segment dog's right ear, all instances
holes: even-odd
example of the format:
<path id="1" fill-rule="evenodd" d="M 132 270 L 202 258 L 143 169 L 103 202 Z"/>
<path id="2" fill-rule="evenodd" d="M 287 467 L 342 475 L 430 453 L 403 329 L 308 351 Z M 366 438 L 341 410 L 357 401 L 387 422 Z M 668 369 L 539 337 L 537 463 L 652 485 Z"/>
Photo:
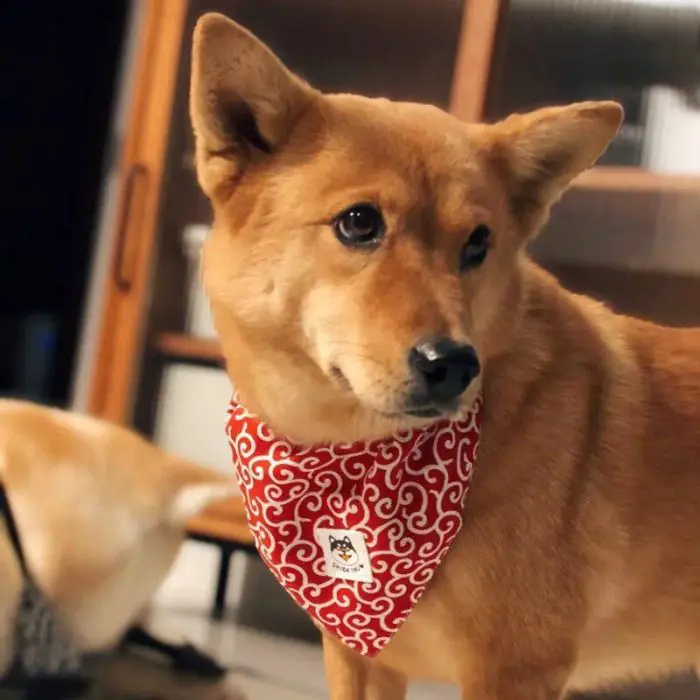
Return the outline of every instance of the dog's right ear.
<path id="1" fill-rule="evenodd" d="M 190 93 L 190 115 L 195 135 L 197 172 L 200 184 L 207 195 L 211 198 L 219 186 L 237 181 L 250 160 L 273 152 L 282 145 L 289 135 L 298 117 L 315 94 L 314 90 L 287 69 L 269 48 L 244 28 L 219 13 L 207 13 L 200 18 L 194 31 Z"/>
<path id="2" fill-rule="evenodd" d="M 507 186 L 513 212 L 524 225 L 524 229 L 528 234 L 538 229 L 549 209 L 559 198 L 577 176 L 595 163 L 619 130 L 623 117 L 623 109 L 618 103 L 606 101 L 588 102 L 545 108 L 523 114 L 515 114 L 489 127 L 490 139 L 487 144 L 490 161 L 503 175 Z"/>

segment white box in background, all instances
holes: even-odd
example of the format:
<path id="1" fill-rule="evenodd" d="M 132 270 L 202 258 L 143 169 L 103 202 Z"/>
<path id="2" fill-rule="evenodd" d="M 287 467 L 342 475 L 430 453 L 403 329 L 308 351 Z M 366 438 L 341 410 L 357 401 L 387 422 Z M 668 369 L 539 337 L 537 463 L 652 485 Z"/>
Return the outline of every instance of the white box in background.
<path id="1" fill-rule="evenodd" d="M 211 338 L 216 336 L 212 321 L 209 301 L 203 288 L 200 262 L 202 247 L 210 230 L 210 226 L 203 224 L 193 224 L 184 228 L 182 236 L 183 251 L 187 259 L 187 301 L 185 325 L 186 332 L 191 335 L 204 338 Z"/>
<path id="2" fill-rule="evenodd" d="M 155 422 L 154 441 L 167 450 L 227 474 L 235 481 L 231 455 L 226 434 L 227 412 L 232 390 L 228 376 L 221 369 L 174 363 L 164 369 Z M 219 561 L 219 553 L 215 547 L 190 541 L 185 543 L 167 578 L 155 597 L 156 605 L 171 609 L 193 611 L 205 616 L 211 605 Z M 238 600 L 245 575 L 247 562 L 244 557 L 235 557 L 230 574 L 228 604 L 234 606 Z"/>
<path id="3" fill-rule="evenodd" d="M 694 175 L 700 174 L 700 106 L 690 103 L 681 92 L 673 88 L 665 86 L 655 86 L 647 90 L 646 99 L 646 132 L 642 157 L 643 167 L 659 173 Z"/>
<path id="4" fill-rule="evenodd" d="M 155 422 L 154 441 L 167 450 L 229 474 L 234 478 L 231 455 L 226 434 L 227 412 L 232 393 L 231 385 L 225 370 L 174 363 L 164 370 Z"/>

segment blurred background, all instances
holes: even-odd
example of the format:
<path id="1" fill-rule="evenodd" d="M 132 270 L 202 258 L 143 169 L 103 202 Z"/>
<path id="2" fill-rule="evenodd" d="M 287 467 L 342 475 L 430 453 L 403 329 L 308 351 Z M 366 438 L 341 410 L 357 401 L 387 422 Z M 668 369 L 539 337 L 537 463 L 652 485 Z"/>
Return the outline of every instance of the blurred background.
<path id="1" fill-rule="evenodd" d="M 208 230 L 210 211 L 195 182 L 187 107 L 191 31 L 197 17 L 208 9 L 223 12 L 252 29 L 301 75 L 327 91 L 351 91 L 433 103 L 466 120 L 495 119 L 517 110 L 584 99 L 614 98 L 625 104 L 628 121 L 599 165 L 576 181 L 532 251 L 570 287 L 604 299 L 616 309 L 673 325 L 700 325 L 700 0 L 167 0 L 104 0 L 85 5 L 4 0 L 0 14 L 0 62 L 4 84 L 0 97 L 0 159 L 4 184 L 0 197 L 4 224 L 0 245 L 0 393 L 84 410 L 132 425 L 167 448 L 225 471 L 231 466 L 222 428 L 230 392 L 198 276 L 198 253 Z M 254 684 L 254 697 L 325 697 L 316 633 L 246 549 L 250 544 L 236 499 L 192 524 L 191 538 L 157 600 L 162 619 L 201 641 L 230 662 L 240 659 L 276 676 L 275 691 Z M 631 696 L 682 698 L 700 696 L 691 676 Z M 452 690 L 417 687 L 412 698 L 456 698 Z"/>

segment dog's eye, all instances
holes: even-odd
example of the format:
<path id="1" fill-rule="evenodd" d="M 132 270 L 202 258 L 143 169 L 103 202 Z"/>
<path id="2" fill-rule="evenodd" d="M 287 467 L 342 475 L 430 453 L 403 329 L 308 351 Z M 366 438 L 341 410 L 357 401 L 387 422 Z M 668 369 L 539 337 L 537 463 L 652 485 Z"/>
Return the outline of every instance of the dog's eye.
<path id="1" fill-rule="evenodd" d="M 336 236 L 340 242 L 347 246 L 354 247 L 370 247 L 376 245 L 381 239 L 385 231 L 385 224 L 382 216 L 378 209 L 370 204 L 356 204 L 344 211 L 334 219 L 333 226 Z"/>
<path id="2" fill-rule="evenodd" d="M 484 261 L 487 255 L 490 245 L 491 231 L 486 225 L 480 225 L 476 227 L 463 247 L 461 252 L 460 269 L 463 271 L 480 266 Z"/>

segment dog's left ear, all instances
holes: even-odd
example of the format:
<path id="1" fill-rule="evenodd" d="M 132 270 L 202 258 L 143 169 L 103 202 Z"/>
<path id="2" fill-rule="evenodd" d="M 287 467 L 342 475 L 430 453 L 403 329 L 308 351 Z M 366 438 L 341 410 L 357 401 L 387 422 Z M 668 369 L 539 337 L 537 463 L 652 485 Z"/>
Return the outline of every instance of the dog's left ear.
<path id="1" fill-rule="evenodd" d="M 516 114 L 488 128 L 487 150 L 490 161 L 505 179 L 514 214 L 524 223 L 547 212 L 567 188 L 574 178 L 594 164 L 618 132 L 623 119 L 623 108 L 615 102 L 582 102 L 563 107 L 546 108 L 525 114 Z"/>
<path id="2" fill-rule="evenodd" d="M 194 31 L 190 91 L 190 114 L 196 142 L 197 173 L 203 190 L 211 197 L 221 182 L 237 180 L 252 160 L 273 152 L 285 142 L 296 121 L 316 92 L 284 66 L 271 50 L 247 30 L 219 13 L 207 13 L 200 18 Z"/>

